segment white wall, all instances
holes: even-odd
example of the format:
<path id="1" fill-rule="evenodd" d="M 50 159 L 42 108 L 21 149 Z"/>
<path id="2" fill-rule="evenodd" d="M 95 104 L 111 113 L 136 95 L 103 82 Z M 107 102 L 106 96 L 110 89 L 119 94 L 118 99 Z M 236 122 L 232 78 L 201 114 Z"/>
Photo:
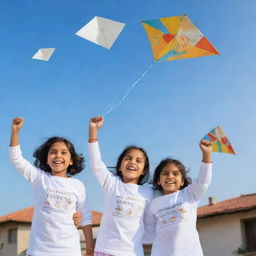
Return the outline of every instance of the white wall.
<path id="1" fill-rule="evenodd" d="M 31 225 L 29 224 L 20 224 L 18 230 L 17 248 L 17 255 L 24 255 L 24 251 L 27 250 L 29 242 L 29 238 Z"/>
<path id="2" fill-rule="evenodd" d="M 207 256 L 234 256 L 233 252 L 240 247 L 243 243 L 243 237 L 241 224 L 241 220 L 256 217 L 256 210 L 248 212 L 231 214 L 227 215 L 222 215 L 214 217 L 208 218 L 198 219 L 197 224 L 199 234 L 204 253 Z"/>
<path id="3" fill-rule="evenodd" d="M 11 243 L 13 244 L 8 243 L 8 230 L 14 228 L 18 228 L 18 226 L 14 224 L 10 224 L 6 223 L 8 224 L 2 224 L 0 227 L 0 256 L 16 256 L 17 248 L 17 244 L 15 243 Z"/>

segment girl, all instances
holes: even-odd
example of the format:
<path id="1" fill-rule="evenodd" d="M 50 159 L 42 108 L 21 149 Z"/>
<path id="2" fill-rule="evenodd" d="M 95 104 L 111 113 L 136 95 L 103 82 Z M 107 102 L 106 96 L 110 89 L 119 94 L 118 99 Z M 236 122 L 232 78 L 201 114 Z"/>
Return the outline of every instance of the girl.
<path id="1" fill-rule="evenodd" d="M 185 168 L 183 164 L 177 160 L 168 158 L 160 162 L 160 164 L 155 169 L 153 182 L 154 188 L 160 192 L 162 196 L 155 198 L 152 202 L 150 207 L 152 213 L 156 220 L 156 238 L 153 243 L 151 256 L 202 256 L 203 254 L 200 243 L 198 233 L 196 229 L 197 207 L 200 199 L 206 190 L 211 181 L 212 166 L 211 161 L 211 157 L 212 147 L 211 142 L 204 140 L 200 142 L 200 147 L 202 151 L 203 158 L 198 178 L 191 184 L 191 180 L 187 177 Z"/>
<path id="2" fill-rule="evenodd" d="M 32 184 L 35 195 L 35 207 L 30 237 L 29 246 L 27 253 L 32 256 L 81 256 L 80 239 L 79 233 L 73 223 L 72 215 L 78 209 L 83 212 L 82 224 L 87 246 L 87 255 L 93 256 L 93 244 L 90 211 L 87 204 L 85 187 L 80 181 L 70 177 L 82 171 L 84 158 L 76 153 L 72 143 L 65 139 L 60 137 L 51 137 L 34 152 L 35 162 L 35 167 L 23 158 L 19 144 L 19 131 L 24 122 L 23 118 L 14 118 L 12 125 L 12 132 L 10 146 L 10 158 L 12 163 L 23 176 Z"/>
<path id="3" fill-rule="evenodd" d="M 121 154 L 118 159 L 116 167 L 116 177 L 110 172 L 102 161 L 97 140 L 98 130 L 103 124 L 103 117 L 95 117 L 90 120 L 89 129 L 89 152 L 90 166 L 91 170 L 102 187 L 105 193 L 104 212 L 99 232 L 97 238 L 95 252 L 95 256 L 105 255 L 110 256 L 143 256 L 142 238 L 144 230 L 144 219 L 145 210 L 148 206 L 153 196 L 153 190 L 143 184 L 147 181 L 149 173 L 149 161 L 146 152 L 141 148 L 134 146 L 127 147 Z"/>

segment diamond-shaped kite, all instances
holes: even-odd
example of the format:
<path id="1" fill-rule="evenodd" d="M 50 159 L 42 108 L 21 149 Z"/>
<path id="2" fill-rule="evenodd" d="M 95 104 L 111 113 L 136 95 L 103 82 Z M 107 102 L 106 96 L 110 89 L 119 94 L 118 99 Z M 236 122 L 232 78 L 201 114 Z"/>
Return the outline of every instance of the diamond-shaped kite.
<path id="1" fill-rule="evenodd" d="M 32 59 L 36 59 L 46 61 L 48 61 L 55 50 L 55 48 L 42 48 L 38 50 L 36 54 L 32 57 Z"/>
<path id="2" fill-rule="evenodd" d="M 214 47 L 198 29 L 189 19 L 186 15 L 179 15 L 181 16 L 176 16 L 152 20 L 142 21 L 142 23 L 150 41 L 154 57 L 154 62 L 160 62 L 181 59 L 197 57 L 212 55 L 219 55 L 219 53 Z"/>
<path id="3" fill-rule="evenodd" d="M 226 153 L 235 154 L 235 152 L 228 139 L 221 128 L 222 127 L 217 126 L 208 133 L 203 139 L 204 140 L 212 141 L 212 151 L 215 152 L 219 152 Z"/>
<path id="4" fill-rule="evenodd" d="M 125 23 L 123 23 L 104 18 L 96 16 L 92 19 L 92 20 L 79 30 L 76 34 L 77 35 L 92 42 L 108 49 L 110 49 L 125 25 Z"/>

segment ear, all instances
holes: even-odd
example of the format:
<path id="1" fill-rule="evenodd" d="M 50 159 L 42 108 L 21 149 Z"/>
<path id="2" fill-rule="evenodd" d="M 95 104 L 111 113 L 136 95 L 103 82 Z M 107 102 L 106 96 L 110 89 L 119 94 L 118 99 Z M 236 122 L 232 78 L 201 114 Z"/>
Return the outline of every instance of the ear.
<path id="1" fill-rule="evenodd" d="M 73 165 L 73 160 L 71 158 L 70 163 L 70 165 Z"/>

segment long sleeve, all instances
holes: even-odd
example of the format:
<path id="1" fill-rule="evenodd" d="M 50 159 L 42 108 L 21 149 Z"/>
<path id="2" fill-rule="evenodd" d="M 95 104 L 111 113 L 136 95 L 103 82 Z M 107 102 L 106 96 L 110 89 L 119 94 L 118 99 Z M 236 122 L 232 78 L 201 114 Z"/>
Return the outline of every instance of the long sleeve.
<path id="1" fill-rule="evenodd" d="M 197 178 L 192 184 L 187 187 L 187 191 L 188 195 L 191 200 L 199 201 L 203 194 L 204 194 L 208 187 L 211 182 L 212 176 L 212 164 L 202 162 L 200 169 L 199 174 Z"/>
<path id="2" fill-rule="evenodd" d="M 38 169 L 25 159 L 23 158 L 22 153 L 20 147 L 20 145 L 16 146 L 9 147 L 10 160 L 13 165 L 15 166 L 19 173 L 25 177 L 29 182 L 33 184 L 35 181 L 37 177 L 38 173 Z"/>
<path id="3" fill-rule="evenodd" d="M 92 224 L 92 220 L 91 211 L 88 203 L 86 190 L 83 184 L 81 184 L 81 194 L 79 198 L 78 197 L 77 207 L 77 211 L 81 212 L 82 214 L 81 226 L 83 226 Z"/>
<path id="4" fill-rule="evenodd" d="M 101 159 L 101 156 L 99 148 L 98 142 L 94 142 L 96 143 L 88 143 L 89 158 L 90 168 L 92 172 L 95 176 L 98 181 L 105 191 L 109 191 L 114 188 L 113 187 L 115 178 L 112 173 L 108 170 L 106 166 Z"/>

